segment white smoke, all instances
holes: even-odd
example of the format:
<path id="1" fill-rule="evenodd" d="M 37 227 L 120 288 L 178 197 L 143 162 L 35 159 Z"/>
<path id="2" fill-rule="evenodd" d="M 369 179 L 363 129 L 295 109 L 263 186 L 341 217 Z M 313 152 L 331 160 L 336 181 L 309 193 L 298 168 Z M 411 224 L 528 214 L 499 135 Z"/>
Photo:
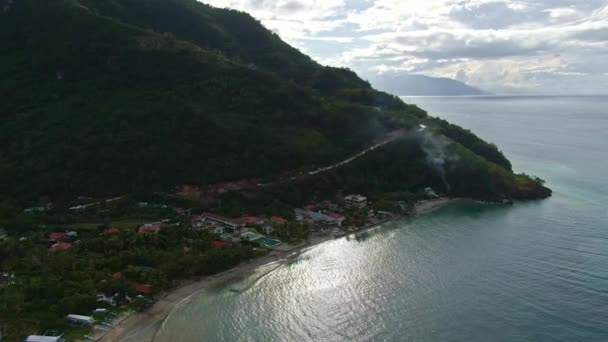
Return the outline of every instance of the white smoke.
<path id="1" fill-rule="evenodd" d="M 448 149 L 452 142 L 444 136 L 435 134 L 431 131 L 423 127 L 418 132 L 420 139 L 420 145 L 426 155 L 426 162 L 438 173 L 442 180 L 448 193 L 451 193 L 451 186 L 447 180 L 446 169 L 446 161 L 457 161 L 459 157 L 450 153 Z"/>

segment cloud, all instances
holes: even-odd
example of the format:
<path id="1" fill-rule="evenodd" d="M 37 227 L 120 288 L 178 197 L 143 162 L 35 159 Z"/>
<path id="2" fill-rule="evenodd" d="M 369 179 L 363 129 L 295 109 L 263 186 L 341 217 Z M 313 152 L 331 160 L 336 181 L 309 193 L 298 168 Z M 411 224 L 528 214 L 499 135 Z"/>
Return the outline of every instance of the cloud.
<path id="1" fill-rule="evenodd" d="M 286 40 L 322 63 L 353 68 L 362 74 L 395 72 L 423 73 L 433 76 L 456 78 L 491 91 L 500 92 L 511 90 L 545 93 L 553 91 L 576 92 L 597 91 L 599 86 L 607 89 L 608 57 L 608 1 L 599 0 L 380 0 L 209 0 L 212 5 L 239 9 L 249 12 Z"/>

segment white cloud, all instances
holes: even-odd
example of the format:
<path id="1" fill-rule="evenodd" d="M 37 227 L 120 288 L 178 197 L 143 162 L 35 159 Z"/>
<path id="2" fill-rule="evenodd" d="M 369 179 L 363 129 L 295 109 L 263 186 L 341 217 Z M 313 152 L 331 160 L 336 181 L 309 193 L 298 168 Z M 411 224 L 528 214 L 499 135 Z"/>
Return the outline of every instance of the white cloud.
<path id="1" fill-rule="evenodd" d="M 235 8 L 249 12 L 289 42 L 323 63 L 352 68 L 363 73 L 412 72 L 460 79 L 492 91 L 518 88 L 533 92 L 565 91 L 586 92 L 601 86 L 607 89 L 608 59 L 608 2 L 604 0 L 571 1 L 567 0 L 380 0 L 209 0 L 212 5 Z"/>

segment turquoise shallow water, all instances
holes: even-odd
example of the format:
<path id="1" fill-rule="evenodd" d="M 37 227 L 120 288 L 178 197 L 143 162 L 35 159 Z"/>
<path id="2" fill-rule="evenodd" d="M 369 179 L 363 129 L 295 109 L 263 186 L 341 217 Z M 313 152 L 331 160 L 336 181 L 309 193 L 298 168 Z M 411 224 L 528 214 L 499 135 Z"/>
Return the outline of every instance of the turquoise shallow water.
<path id="1" fill-rule="evenodd" d="M 513 207 L 475 204 L 456 205 L 424 217 L 392 223 L 358 236 L 336 240 L 311 248 L 291 262 L 263 267 L 250 277 L 200 294 L 171 314 L 157 335 L 156 341 L 525 341 L 608 341 L 608 97 L 486 97 L 482 98 L 407 98 L 435 115 L 461 125 L 496 143 L 512 161 L 516 170 L 541 176 L 555 192 L 549 200 L 517 204 Z"/>

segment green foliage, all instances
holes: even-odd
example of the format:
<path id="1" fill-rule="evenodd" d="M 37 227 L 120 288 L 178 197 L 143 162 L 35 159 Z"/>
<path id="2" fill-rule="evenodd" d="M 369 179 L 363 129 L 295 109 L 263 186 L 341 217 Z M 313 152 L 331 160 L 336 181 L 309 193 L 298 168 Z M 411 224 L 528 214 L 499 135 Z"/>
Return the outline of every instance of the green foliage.
<path id="1" fill-rule="evenodd" d="M 152 0 L 46 1 L 22 0 L 14 3 L 8 12 L 0 14 L 0 62 L 0 116 L 0 192 L 29 203 L 44 194 L 54 198 L 79 194 L 109 194 L 171 190 L 178 183 L 206 184 L 220 181 L 266 176 L 315 164 L 329 163 L 357 150 L 394 128 L 413 123 L 425 114 L 417 108 L 405 105 L 397 98 L 374 90 L 350 70 L 323 67 L 283 42 L 248 15 L 239 12 L 213 8 L 193 0 Z"/>
<path id="2" fill-rule="evenodd" d="M 451 124 L 444 120 L 437 118 L 432 118 L 430 117 L 426 119 L 425 123 L 431 126 L 437 130 L 437 132 L 446 136 L 456 142 L 459 143 L 475 153 L 489 161 L 494 163 L 504 168 L 509 171 L 512 171 L 512 166 L 510 162 L 498 148 L 495 144 L 487 143 L 478 137 L 469 130 L 464 129 L 456 125 Z"/>
<path id="3" fill-rule="evenodd" d="M 301 224 L 292 221 L 282 224 L 278 224 L 274 225 L 272 235 L 278 238 L 282 241 L 292 244 L 296 244 L 301 242 L 308 238 L 310 234 L 310 230 L 308 225 Z"/>
<path id="4" fill-rule="evenodd" d="M 211 234 L 175 227 L 163 229 L 158 235 L 138 235 L 134 229 L 124 229 L 118 234 L 98 237 L 97 232 L 81 233 L 81 242 L 73 245 L 71 251 L 48 253 L 46 245 L 40 244 L 33 239 L 21 242 L 11 239 L 0 243 L 0 269 L 15 275 L 15 285 L 0 284 L 0 316 L 7 329 L 5 338 L 9 341 L 16 340 L 20 336 L 40 330 L 63 328 L 63 317 L 70 313 L 87 315 L 101 304 L 96 303 L 96 293 L 111 295 L 115 293 L 134 295 L 133 283 L 151 284 L 158 292 L 174 286 L 177 280 L 220 272 L 257 255 L 250 247 L 246 246 L 217 249 L 212 248 L 212 241 L 217 238 Z M 114 280 L 111 275 L 115 272 L 123 272 L 123 280 Z M 190 248 L 189 254 L 184 252 L 184 245 Z"/>

